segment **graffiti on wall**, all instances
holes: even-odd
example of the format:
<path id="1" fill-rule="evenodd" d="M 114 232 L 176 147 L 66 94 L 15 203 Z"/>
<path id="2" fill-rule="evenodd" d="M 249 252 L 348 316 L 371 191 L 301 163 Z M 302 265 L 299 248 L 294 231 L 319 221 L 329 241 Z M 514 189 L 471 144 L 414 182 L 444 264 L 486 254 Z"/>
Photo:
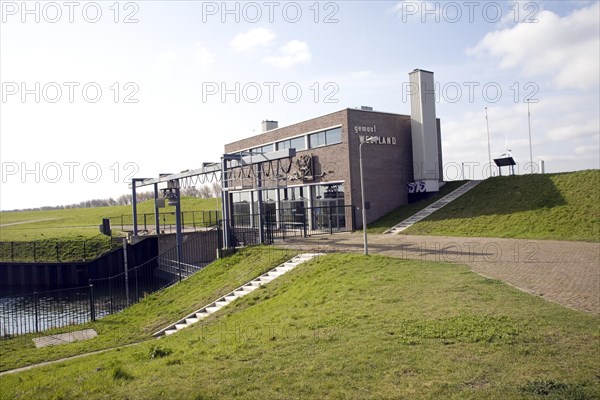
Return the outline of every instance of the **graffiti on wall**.
<path id="1" fill-rule="evenodd" d="M 411 194 L 418 193 L 422 193 L 426 192 L 426 188 L 425 183 L 424 181 L 415 181 L 417 182 L 412 182 L 407 184 L 408 193 Z"/>

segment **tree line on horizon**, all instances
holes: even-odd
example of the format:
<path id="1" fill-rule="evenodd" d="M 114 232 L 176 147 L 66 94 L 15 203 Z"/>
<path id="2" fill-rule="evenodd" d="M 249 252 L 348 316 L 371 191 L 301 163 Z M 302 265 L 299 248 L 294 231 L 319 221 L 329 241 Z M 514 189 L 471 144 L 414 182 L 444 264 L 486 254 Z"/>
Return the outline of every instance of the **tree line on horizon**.
<path id="1" fill-rule="evenodd" d="M 89 208 L 124 205 L 132 205 L 133 194 L 124 194 L 116 198 L 95 199 L 87 200 L 67 205 L 49 206 L 44 206 L 35 208 L 19 209 L 9 210 L 12 211 L 38 211 L 57 210 L 68 209 Z M 217 198 L 221 196 L 221 184 L 215 181 L 210 185 L 206 184 L 199 187 L 193 186 L 181 189 L 181 195 L 185 197 L 206 198 Z M 137 192 L 136 195 L 137 203 L 153 199 L 154 195 L 153 191 Z"/>

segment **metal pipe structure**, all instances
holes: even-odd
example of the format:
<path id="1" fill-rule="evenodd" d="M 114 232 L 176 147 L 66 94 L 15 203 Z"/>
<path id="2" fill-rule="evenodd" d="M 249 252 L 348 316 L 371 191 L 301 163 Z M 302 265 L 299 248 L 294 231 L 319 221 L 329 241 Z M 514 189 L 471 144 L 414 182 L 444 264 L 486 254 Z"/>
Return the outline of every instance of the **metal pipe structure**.
<path id="1" fill-rule="evenodd" d="M 181 271 L 182 267 L 183 257 L 183 241 L 182 232 L 181 215 L 180 194 L 179 181 L 173 181 L 176 186 L 174 191 L 176 198 L 176 232 L 177 254 L 177 259 L 179 270 L 179 279 L 181 282 L 182 276 Z"/>
<path id="2" fill-rule="evenodd" d="M 134 178 L 133 177 L 131 186 L 132 192 L 132 201 L 133 223 L 133 236 L 137 236 L 138 232 L 137 217 L 137 196 L 136 189 L 139 185 L 138 186 L 137 182 L 143 182 L 145 178 Z"/>
<path id="3" fill-rule="evenodd" d="M 136 188 L 145 186 L 154 185 L 167 182 L 168 184 L 175 185 L 170 182 L 177 182 L 176 189 L 178 199 L 179 198 L 180 180 L 200 175 L 221 172 L 221 181 L 222 187 L 221 194 L 222 198 L 223 232 L 223 240 L 224 248 L 228 248 L 232 246 L 231 239 L 231 210 L 228 180 L 228 176 L 227 172 L 228 166 L 227 162 L 231 160 L 237 160 L 240 165 L 250 165 L 282 159 L 295 157 L 296 153 L 295 147 L 262 154 L 254 154 L 249 156 L 238 153 L 232 154 L 223 154 L 220 163 L 205 163 L 202 168 L 191 170 L 187 170 L 179 173 L 171 174 L 162 174 L 157 178 L 133 178 L 130 187 L 135 195 Z M 133 203 L 134 225 L 134 235 L 137 235 L 137 208 L 135 202 Z M 177 217 L 176 224 L 179 232 L 181 230 L 180 211 L 176 211 Z M 155 186 L 156 191 L 159 186 Z M 177 203 L 179 206 L 179 199 Z"/>
<path id="4" fill-rule="evenodd" d="M 159 194 L 158 183 L 154 183 L 153 185 L 154 189 L 154 207 L 155 227 L 155 231 L 157 235 L 160 234 L 160 224 L 159 203 Z"/>

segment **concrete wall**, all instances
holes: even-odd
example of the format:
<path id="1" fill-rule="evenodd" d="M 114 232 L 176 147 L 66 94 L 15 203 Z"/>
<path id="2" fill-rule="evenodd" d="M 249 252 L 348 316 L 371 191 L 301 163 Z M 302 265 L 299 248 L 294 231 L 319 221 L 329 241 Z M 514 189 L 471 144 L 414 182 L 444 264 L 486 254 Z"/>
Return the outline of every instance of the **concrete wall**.
<path id="1" fill-rule="evenodd" d="M 41 291 L 68 288 L 88 285 L 90 279 L 104 278 L 117 275 L 124 271 L 124 261 L 123 250 L 120 248 L 105 254 L 94 260 L 83 262 L 42 262 L 30 263 L 6 262 L 0 263 L 0 296 L 23 293 L 30 293 L 34 291 Z M 156 256 L 156 238 L 149 237 L 137 244 L 129 247 L 128 256 L 128 261 L 130 269 Z"/>
<path id="2" fill-rule="evenodd" d="M 183 234 L 183 262 L 192 264 L 209 262 L 216 259 L 219 236 L 219 231 L 213 228 L 212 230 L 187 233 Z M 165 234 L 158 237 L 158 253 L 162 254 L 176 247 L 176 234 Z M 173 251 L 173 257 L 177 256 L 174 250 Z"/>
<path id="3" fill-rule="evenodd" d="M 428 71 L 420 70 L 414 70 L 409 75 L 409 79 L 414 91 L 411 95 L 411 116 L 412 148 L 414 164 L 414 181 L 425 181 L 427 186 L 427 191 L 437 191 L 438 187 L 437 183 L 440 179 L 439 172 L 439 154 L 438 129 L 435 106 L 435 90 L 433 73 Z"/>

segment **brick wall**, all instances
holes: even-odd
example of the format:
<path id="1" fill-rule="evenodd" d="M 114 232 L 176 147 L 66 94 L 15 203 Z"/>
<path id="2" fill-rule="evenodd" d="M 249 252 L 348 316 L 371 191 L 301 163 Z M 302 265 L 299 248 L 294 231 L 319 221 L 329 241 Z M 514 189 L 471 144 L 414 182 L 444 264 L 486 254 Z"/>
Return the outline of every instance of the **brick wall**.
<path id="1" fill-rule="evenodd" d="M 327 172 L 326 176 L 303 184 L 323 183 L 334 181 L 345 181 L 345 202 L 356 207 L 356 215 L 360 216 L 361 208 L 359 158 L 360 135 L 394 138 L 396 144 L 363 144 L 363 155 L 366 199 L 370 204 L 370 209 L 366 212 L 369 224 L 399 206 L 408 203 L 407 184 L 413 181 L 411 122 L 411 116 L 354 109 L 346 109 L 299 123 L 270 131 L 226 145 L 225 152 L 230 153 L 248 149 L 281 140 L 338 125 L 342 126 L 342 142 L 338 144 L 300 151 L 297 155 L 312 154 L 314 161 L 314 174 L 319 175 L 323 172 Z M 377 131 L 356 133 L 355 127 L 364 127 Z M 302 184 L 298 181 L 288 181 L 288 185 Z M 359 216 L 357 222 L 359 227 L 363 224 Z M 441 144 L 438 157 L 441 165 Z M 291 175 L 295 168 L 292 167 Z"/>

